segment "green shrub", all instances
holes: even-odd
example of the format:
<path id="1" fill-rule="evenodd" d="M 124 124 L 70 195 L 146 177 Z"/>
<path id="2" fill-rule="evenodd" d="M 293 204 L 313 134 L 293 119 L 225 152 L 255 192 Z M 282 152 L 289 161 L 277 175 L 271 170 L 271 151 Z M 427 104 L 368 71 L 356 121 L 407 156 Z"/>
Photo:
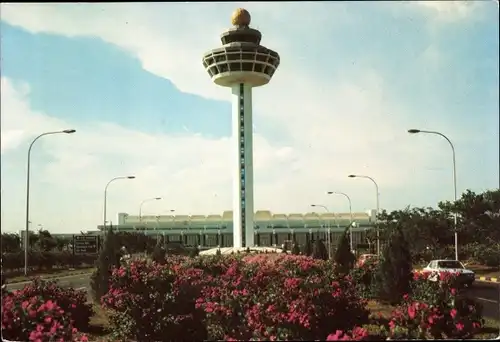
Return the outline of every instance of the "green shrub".
<path id="1" fill-rule="evenodd" d="M 115 234 L 110 228 L 105 238 L 103 247 L 100 251 L 96 265 L 96 269 L 91 276 L 90 282 L 91 290 L 94 300 L 99 301 L 101 297 L 107 293 L 109 288 L 109 280 L 112 268 L 120 266 L 120 248 Z"/>
<path id="2" fill-rule="evenodd" d="M 328 252 L 326 248 L 326 247 L 321 239 L 317 239 L 315 242 L 312 254 L 312 257 L 315 259 L 324 260 L 328 260 Z"/>
<path id="3" fill-rule="evenodd" d="M 197 246 L 195 246 L 190 250 L 189 255 L 189 256 L 193 258 L 199 255 L 199 250 Z"/>
<path id="4" fill-rule="evenodd" d="M 296 255 L 300 255 L 300 249 L 297 243 L 294 243 L 292 246 L 291 254 Z"/>
<path id="5" fill-rule="evenodd" d="M 302 255 L 307 256 L 311 256 L 312 252 L 312 248 L 311 241 L 308 239 L 304 245 L 303 247 L 302 254 Z"/>
<path id="6" fill-rule="evenodd" d="M 337 265 L 338 270 L 343 273 L 348 273 L 353 267 L 356 259 L 350 248 L 350 243 L 348 233 L 349 235 L 349 226 L 345 231 L 338 243 L 338 245 L 334 257 L 334 259 Z"/>
<path id="7" fill-rule="evenodd" d="M 159 242 L 155 247 L 151 256 L 152 260 L 158 263 L 164 263 L 166 258 L 166 252 L 162 245 Z"/>
<path id="8" fill-rule="evenodd" d="M 410 290 L 410 286 L 413 276 L 413 271 L 411 254 L 409 250 L 409 246 L 403 235 L 401 228 L 397 227 L 391 234 L 387 245 L 383 252 L 382 258 L 379 262 L 378 270 L 376 275 L 377 285 L 379 292 L 379 297 L 384 300 L 392 304 L 395 304 L 400 302 L 404 294 L 408 294 Z"/>

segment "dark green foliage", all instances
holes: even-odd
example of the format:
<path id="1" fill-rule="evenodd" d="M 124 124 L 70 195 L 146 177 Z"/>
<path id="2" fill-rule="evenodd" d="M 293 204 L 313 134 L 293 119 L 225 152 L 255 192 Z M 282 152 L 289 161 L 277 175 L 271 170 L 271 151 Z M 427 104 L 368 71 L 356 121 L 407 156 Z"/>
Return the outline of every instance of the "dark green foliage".
<path id="1" fill-rule="evenodd" d="M 328 260 L 328 253 L 325 245 L 321 239 L 316 239 L 312 253 L 312 257 L 316 259 L 327 260 Z"/>
<path id="2" fill-rule="evenodd" d="M 347 273 L 353 268 L 355 261 L 355 257 L 350 249 L 349 232 L 349 226 L 345 231 L 338 243 L 336 251 L 334 256 L 334 260 L 337 265 L 339 271 L 343 273 Z"/>
<path id="3" fill-rule="evenodd" d="M 405 294 L 409 293 L 410 289 L 410 285 L 412 278 L 412 261 L 408 243 L 405 239 L 401 228 L 396 228 L 391 234 L 387 245 L 380 260 L 376 276 L 377 286 L 379 290 L 379 298 L 393 304 L 399 303 Z"/>
<path id="4" fill-rule="evenodd" d="M 190 251 L 189 256 L 192 258 L 194 258 L 198 256 L 199 254 L 199 250 L 197 246 L 194 246 Z"/>
<path id="5" fill-rule="evenodd" d="M 1 249 L 2 253 L 9 253 L 18 252 L 22 250 L 21 247 L 21 240 L 19 235 L 11 233 L 2 233 L 1 236 Z"/>
<path id="6" fill-rule="evenodd" d="M 355 287 L 361 297 L 367 299 L 377 298 L 378 292 L 378 284 L 376 281 L 377 270 L 378 264 L 374 262 L 367 262 L 361 267 L 354 267 L 349 273 L 351 276 Z"/>
<path id="7" fill-rule="evenodd" d="M 246 248 L 246 253 L 250 254 L 249 253 L 251 252 L 249 247 Z"/>
<path id="8" fill-rule="evenodd" d="M 302 254 L 307 256 L 311 256 L 312 252 L 312 247 L 310 239 L 309 241 L 308 239 L 303 247 Z"/>
<path id="9" fill-rule="evenodd" d="M 96 269 L 91 276 L 90 282 L 92 295 L 97 302 L 103 295 L 107 293 L 109 285 L 108 284 L 112 268 L 120 265 L 120 250 L 116 236 L 112 229 L 109 229 L 104 241 L 103 247 L 100 251 L 98 259 L 96 263 Z"/>
<path id="10" fill-rule="evenodd" d="M 171 255 L 178 255 L 189 256 L 190 254 L 190 249 L 186 248 L 182 243 L 183 242 L 177 242 L 171 241 L 166 244 L 166 254 Z"/>
<path id="11" fill-rule="evenodd" d="M 300 255 L 300 249 L 297 243 L 294 243 L 292 246 L 291 254 L 292 253 L 294 255 Z"/>
<path id="12" fill-rule="evenodd" d="M 53 249 L 57 246 L 57 242 L 55 238 L 53 237 L 52 236 L 48 230 L 44 230 L 40 229 L 38 233 L 38 245 L 40 250 L 43 251 L 49 251 Z"/>
<path id="13" fill-rule="evenodd" d="M 159 241 L 157 245 L 154 247 L 153 252 L 151 257 L 153 261 L 158 263 L 162 264 L 165 262 L 166 258 L 166 251 L 160 241 Z"/>
<path id="14" fill-rule="evenodd" d="M 220 256 L 221 255 L 221 251 L 222 250 L 218 249 L 217 248 L 216 255 Z"/>

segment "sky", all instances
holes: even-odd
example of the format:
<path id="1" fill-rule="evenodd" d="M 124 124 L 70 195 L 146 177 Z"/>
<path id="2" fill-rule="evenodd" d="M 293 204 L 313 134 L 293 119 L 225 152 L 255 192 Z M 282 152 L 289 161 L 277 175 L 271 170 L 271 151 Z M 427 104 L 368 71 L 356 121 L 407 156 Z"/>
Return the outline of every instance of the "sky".
<path id="1" fill-rule="evenodd" d="M 251 26 L 263 32 L 261 44 L 278 52 L 282 61 L 270 84 L 253 90 L 255 209 L 281 213 L 310 213 L 312 204 L 323 204 L 336 213 L 348 213 L 348 203 L 343 196 L 327 196 L 326 191 L 341 191 L 350 195 L 355 213 L 375 208 L 376 192 L 370 180 L 346 177 L 350 174 L 368 175 L 378 182 L 381 208 L 391 210 L 412 206 L 436 206 L 439 201 L 453 199 L 452 152 L 446 140 L 436 135 L 406 133 L 409 128 L 438 131 L 449 137 L 455 146 L 458 193 L 468 189 L 478 192 L 499 187 L 499 81 L 498 4 L 494 1 L 460 2 L 409 2 L 181 3 L 1 4 L 1 145 L 2 231 L 24 230 L 28 146 L 41 132 L 76 129 L 76 133 L 44 136 L 34 144 L 31 154 L 30 221 L 58 234 L 95 229 L 103 220 L 104 187 L 114 177 L 134 175 L 137 179 L 113 181 L 108 190 L 108 220 L 114 221 L 119 211 L 137 215 L 141 201 L 149 198 L 162 197 L 143 206 L 143 215 L 181 214 L 214 215 L 232 209 L 231 149 L 231 90 L 214 85 L 202 64 L 202 54 L 221 45 L 219 34 L 230 27 L 230 16 L 237 7 L 245 7 L 252 15 Z"/>

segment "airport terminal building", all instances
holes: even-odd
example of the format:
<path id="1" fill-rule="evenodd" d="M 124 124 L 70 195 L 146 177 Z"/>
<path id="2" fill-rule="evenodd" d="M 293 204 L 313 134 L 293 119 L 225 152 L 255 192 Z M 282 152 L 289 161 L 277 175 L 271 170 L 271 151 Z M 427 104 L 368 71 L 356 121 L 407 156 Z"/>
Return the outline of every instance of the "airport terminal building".
<path id="1" fill-rule="evenodd" d="M 186 246 L 217 247 L 231 247 L 233 243 L 232 231 L 233 227 L 233 211 L 225 211 L 220 215 L 145 215 L 139 216 L 126 213 L 118 213 L 116 221 L 107 224 L 117 231 L 139 232 L 152 236 L 164 236 L 166 242 L 180 242 Z M 331 244 L 335 244 L 351 221 L 350 213 L 334 213 L 278 214 L 267 211 L 256 211 L 254 219 L 255 246 L 279 246 L 288 241 L 294 240 L 303 245 L 307 240 L 326 239 L 329 232 Z M 355 246 L 359 244 L 366 244 L 366 231 L 373 228 L 376 216 L 376 210 L 369 210 L 364 213 L 352 213 L 353 229 L 353 242 Z M 98 231 L 103 232 L 103 225 L 98 225 Z"/>

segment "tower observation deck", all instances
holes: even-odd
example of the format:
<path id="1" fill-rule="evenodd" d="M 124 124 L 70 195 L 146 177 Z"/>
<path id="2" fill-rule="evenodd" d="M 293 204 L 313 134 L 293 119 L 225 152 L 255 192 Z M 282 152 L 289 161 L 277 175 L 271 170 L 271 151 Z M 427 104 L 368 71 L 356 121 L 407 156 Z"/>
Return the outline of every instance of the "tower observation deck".
<path id="1" fill-rule="evenodd" d="M 244 9 L 237 9 L 233 14 L 231 20 L 233 27 L 227 30 L 221 34 L 222 47 L 211 50 L 203 56 L 203 64 L 215 85 L 232 88 L 232 140 L 233 150 L 232 154 L 233 176 L 233 247 L 239 247 L 254 246 L 254 234 L 253 175 L 252 88 L 268 84 L 280 64 L 280 58 L 277 52 L 260 45 L 262 34 L 257 30 L 249 27 L 251 20 L 249 12 Z"/>

